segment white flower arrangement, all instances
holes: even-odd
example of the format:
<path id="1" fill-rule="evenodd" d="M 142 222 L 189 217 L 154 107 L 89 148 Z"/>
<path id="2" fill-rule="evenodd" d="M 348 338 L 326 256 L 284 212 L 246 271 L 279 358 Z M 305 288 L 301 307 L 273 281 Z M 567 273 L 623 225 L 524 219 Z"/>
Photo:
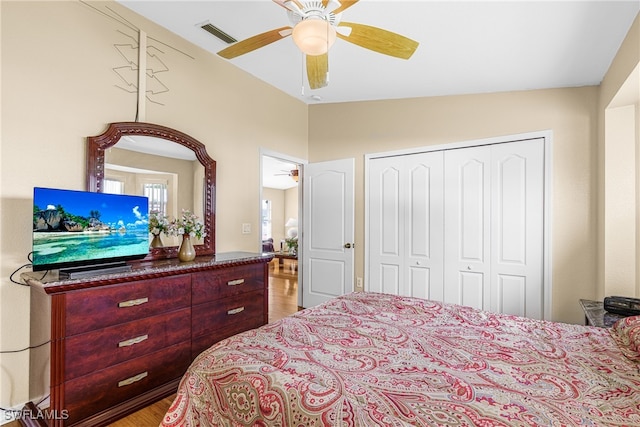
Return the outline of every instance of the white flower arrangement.
<path id="1" fill-rule="evenodd" d="M 159 213 L 155 212 L 151 212 L 149 216 L 148 228 L 150 233 L 156 236 L 160 235 L 162 233 L 168 234 L 170 226 L 170 222 L 168 217 L 164 215 L 160 215 Z"/>
<path id="2" fill-rule="evenodd" d="M 203 223 L 198 221 L 198 217 L 190 211 L 183 209 L 181 217 L 175 219 L 170 223 L 167 234 L 177 236 L 187 234 L 191 237 L 196 237 L 200 239 L 206 236 Z"/>

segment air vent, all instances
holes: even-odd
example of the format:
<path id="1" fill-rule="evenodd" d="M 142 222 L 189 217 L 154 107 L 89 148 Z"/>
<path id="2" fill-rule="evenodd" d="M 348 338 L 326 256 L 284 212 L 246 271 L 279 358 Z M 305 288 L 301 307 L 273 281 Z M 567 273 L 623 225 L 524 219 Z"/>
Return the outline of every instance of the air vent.
<path id="1" fill-rule="evenodd" d="M 201 25 L 201 28 L 206 31 L 228 44 L 237 42 L 237 39 L 234 38 L 215 26 L 209 23 Z"/>

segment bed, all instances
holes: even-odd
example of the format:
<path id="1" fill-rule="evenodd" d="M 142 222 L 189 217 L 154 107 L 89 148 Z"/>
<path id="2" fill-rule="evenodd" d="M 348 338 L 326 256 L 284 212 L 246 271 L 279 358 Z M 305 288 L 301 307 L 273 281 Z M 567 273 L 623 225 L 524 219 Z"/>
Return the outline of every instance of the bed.
<path id="1" fill-rule="evenodd" d="M 374 293 L 352 293 L 264 326 L 221 341 L 197 357 L 182 379 L 176 397 L 163 420 L 163 426 L 388 426 L 640 426 L 640 316 L 625 318 L 608 329 L 543 321 L 486 312 L 467 307 L 413 298 Z"/>

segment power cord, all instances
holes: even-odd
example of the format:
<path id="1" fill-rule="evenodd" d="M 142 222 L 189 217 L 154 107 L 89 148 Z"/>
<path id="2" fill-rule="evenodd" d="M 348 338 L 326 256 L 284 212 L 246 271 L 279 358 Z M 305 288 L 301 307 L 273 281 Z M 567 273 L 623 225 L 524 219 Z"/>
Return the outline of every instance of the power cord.
<path id="1" fill-rule="evenodd" d="M 35 349 L 51 343 L 51 339 L 46 341 L 40 344 L 34 346 L 30 346 L 17 350 L 12 350 L 0 351 L 0 354 L 9 354 L 18 353 L 32 349 Z"/>
<path id="2" fill-rule="evenodd" d="M 22 409 L 12 409 L 1 407 L 0 406 L 0 411 L 3 411 L 7 413 L 16 414 L 22 414 L 24 410 Z M 44 397 L 38 402 L 34 405 L 37 407 L 45 401 L 50 398 L 50 394 L 48 394 Z"/>
<path id="3" fill-rule="evenodd" d="M 17 284 L 21 286 L 29 287 L 29 285 L 23 282 L 18 281 L 14 279 L 14 277 L 18 272 L 24 268 L 31 267 L 32 267 L 32 256 L 33 252 L 30 252 L 27 256 L 29 263 L 23 265 L 18 268 L 12 273 L 11 274 L 9 278 L 12 283 Z M 48 272 L 48 270 L 47 270 L 40 279 L 41 280 L 45 277 Z"/>
<path id="4" fill-rule="evenodd" d="M 14 275 L 24 268 L 32 266 L 32 251 L 27 256 L 27 258 L 30 263 L 22 265 L 13 272 L 9 277 L 11 282 L 17 284 L 21 286 L 29 287 L 30 286 L 26 283 L 21 282 L 14 279 Z M 31 349 L 35 349 L 43 346 L 50 343 L 52 341 L 50 340 L 42 343 L 34 346 L 29 346 L 18 350 L 14 350 L 0 351 L 0 354 L 10 354 L 23 352 Z M 47 270 L 40 280 L 44 278 L 48 272 Z M 0 410 L 4 410 L 1 407 Z"/>

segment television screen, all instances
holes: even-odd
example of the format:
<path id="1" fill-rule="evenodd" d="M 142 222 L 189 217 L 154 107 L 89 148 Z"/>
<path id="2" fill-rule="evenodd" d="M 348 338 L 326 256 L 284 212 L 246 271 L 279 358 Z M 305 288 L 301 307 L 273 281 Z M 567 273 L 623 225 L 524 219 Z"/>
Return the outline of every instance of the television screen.
<path id="1" fill-rule="evenodd" d="M 111 194 L 35 187 L 33 197 L 33 202 L 32 267 L 34 271 L 109 263 L 143 258 L 148 254 L 149 246 L 148 221 L 148 198 L 143 196 Z"/>

